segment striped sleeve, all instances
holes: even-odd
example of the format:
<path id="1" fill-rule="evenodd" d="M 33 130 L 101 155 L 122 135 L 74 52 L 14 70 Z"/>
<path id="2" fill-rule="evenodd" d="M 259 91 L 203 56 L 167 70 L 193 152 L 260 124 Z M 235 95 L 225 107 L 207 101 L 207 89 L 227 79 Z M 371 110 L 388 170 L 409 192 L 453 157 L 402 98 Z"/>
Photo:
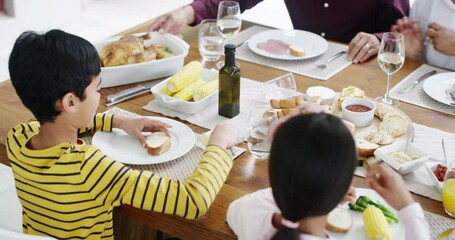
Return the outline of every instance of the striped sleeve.
<path id="1" fill-rule="evenodd" d="M 98 174 L 96 182 L 91 183 L 96 185 L 92 192 L 93 196 L 99 201 L 110 202 L 115 206 L 126 204 L 142 209 L 176 215 L 189 219 L 194 219 L 205 214 L 223 185 L 232 166 L 232 159 L 223 149 L 217 146 L 208 146 L 196 168 L 190 176 L 184 181 L 172 180 L 166 177 L 161 177 L 149 171 L 139 171 L 133 170 L 119 163 L 110 161 L 113 163 L 106 167 L 105 174 Z M 89 172 L 90 166 L 84 166 L 83 172 Z"/>
<path id="2" fill-rule="evenodd" d="M 84 128 L 79 129 L 78 134 L 81 134 L 86 132 L 90 132 L 103 131 L 108 132 L 112 131 L 112 128 L 113 114 L 97 113 L 94 117 L 92 123 L 88 126 Z"/>

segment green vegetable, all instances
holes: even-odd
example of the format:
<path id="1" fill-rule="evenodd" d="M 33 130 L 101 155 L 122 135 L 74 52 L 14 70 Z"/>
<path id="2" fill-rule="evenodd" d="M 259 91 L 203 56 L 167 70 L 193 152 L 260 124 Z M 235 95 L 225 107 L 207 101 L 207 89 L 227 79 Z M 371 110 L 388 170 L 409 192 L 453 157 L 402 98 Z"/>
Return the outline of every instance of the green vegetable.
<path id="1" fill-rule="evenodd" d="M 363 212 L 363 210 L 367 208 L 369 206 L 374 206 L 380 209 L 386 218 L 387 222 L 392 223 L 400 221 L 398 219 L 392 211 L 383 205 L 381 203 L 372 201 L 371 199 L 366 196 L 359 196 L 355 204 L 349 203 L 348 205 L 351 210 Z"/>
<path id="2" fill-rule="evenodd" d="M 164 51 L 169 53 L 172 54 L 173 53 L 171 49 L 170 48 L 166 46 L 165 48 L 164 46 Z"/>

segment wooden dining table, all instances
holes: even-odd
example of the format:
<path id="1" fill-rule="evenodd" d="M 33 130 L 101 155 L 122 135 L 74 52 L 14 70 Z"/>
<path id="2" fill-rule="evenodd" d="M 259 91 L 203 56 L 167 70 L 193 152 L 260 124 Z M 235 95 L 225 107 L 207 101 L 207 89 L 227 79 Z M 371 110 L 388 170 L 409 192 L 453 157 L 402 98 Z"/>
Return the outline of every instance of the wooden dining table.
<path id="1" fill-rule="evenodd" d="M 248 151 L 236 158 L 233 167 L 227 179 L 206 215 L 194 220 L 186 220 L 179 217 L 141 210 L 125 205 L 115 209 L 114 213 L 115 235 L 116 239 L 137 239 L 146 238 L 147 232 L 156 229 L 173 236 L 183 239 L 236 239 L 235 235 L 226 223 L 226 212 L 230 203 L 243 195 L 269 186 L 268 175 L 268 160 L 255 160 Z M 367 96 L 374 97 L 383 95 L 386 90 L 386 75 L 379 67 L 376 58 L 373 58 L 362 64 L 353 64 L 326 81 L 322 81 L 299 75 L 294 75 L 299 91 L 304 92 L 309 86 L 323 86 L 339 91 L 350 85 L 358 87 L 365 91 Z M 9 166 L 5 145 L 6 133 L 19 122 L 26 121 L 34 116 L 23 106 L 10 81 L 8 80 L 0 84 L 0 162 Z M 455 117 L 402 102 L 399 108 L 407 114 L 414 123 L 421 124 L 449 132 L 455 132 Z M 275 68 L 245 61 L 240 61 L 242 77 L 263 82 L 287 73 Z M 151 93 L 115 105 L 116 107 L 144 116 L 164 116 L 159 114 L 147 111 L 141 108 L 154 98 Z M 182 33 L 183 39 L 189 43 L 190 47 L 185 63 L 195 60 L 201 60 L 198 50 L 197 27 L 187 27 Z M 413 194 L 414 198 L 423 206 L 424 210 L 446 216 L 441 202 Z M 406 60 L 403 68 L 393 75 L 391 85 L 392 87 L 423 63 L 416 61 Z M 106 96 L 137 85 L 137 84 L 126 85 L 102 89 L 98 111 L 103 112 L 110 108 L 105 107 Z M 151 22 L 149 21 L 118 34 L 120 35 L 146 31 Z M 369 188 L 361 177 L 353 176 L 354 187 Z M 201 133 L 208 130 L 183 121 L 187 125 L 191 127 L 194 132 Z M 130 223 L 133 222 L 141 227 L 124 227 L 122 223 Z M 244 23 L 242 27 L 247 28 L 253 25 L 253 23 Z M 242 143 L 238 146 L 246 148 L 246 144 Z M 140 228 L 143 233 L 138 233 Z"/>

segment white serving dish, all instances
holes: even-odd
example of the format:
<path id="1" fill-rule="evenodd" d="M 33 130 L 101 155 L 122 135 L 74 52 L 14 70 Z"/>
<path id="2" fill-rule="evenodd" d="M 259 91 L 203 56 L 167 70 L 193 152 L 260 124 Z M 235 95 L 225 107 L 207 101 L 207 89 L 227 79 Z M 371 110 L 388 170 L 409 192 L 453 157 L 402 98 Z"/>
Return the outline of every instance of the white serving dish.
<path id="1" fill-rule="evenodd" d="M 152 38 L 143 42 L 147 46 L 154 44 L 162 44 L 171 49 L 174 55 L 173 57 L 157 60 L 133 64 L 110 67 L 101 67 L 101 76 L 103 80 L 101 84 L 102 88 L 128 84 L 170 76 L 174 74 L 183 67 L 184 59 L 188 55 L 189 45 L 183 39 L 171 34 L 164 34 L 157 32 L 151 32 Z M 99 53 L 103 47 L 112 42 L 119 40 L 122 36 L 107 39 L 93 43 L 93 44 Z M 137 36 L 143 35 L 146 33 L 138 33 Z"/>
<path id="2" fill-rule="evenodd" d="M 397 141 L 391 144 L 381 147 L 375 150 L 374 155 L 385 162 L 400 173 L 403 174 L 407 174 L 417 169 L 423 165 L 430 157 L 430 155 L 424 152 L 411 143 L 410 142 L 408 146 L 407 153 L 417 157 L 417 159 L 401 164 L 394 160 L 390 155 L 391 154 L 398 151 L 404 151 L 406 146 L 406 141 Z"/>
<path id="3" fill-rule="evenodd" d="M 342 104 L 342 118 L 348 121 L 353 123 L 356 127 L 366 127 L 372 124 L 374 118 L 374 114 L 376 110 L 376 104 L 371 100 L 364 98 L 351 98 L 353 99 L 348 99 L 343 101 Z M 356 112 L 348 110 L 345 108 L 350 105 L 361 105 L 369 107 L 372 110 L 365 112 Z"/>
<path id="4" fill-rule="evenodd" d="M 151 91 L 154 96 L 156 100 L 160 105 L 171 109 L 180 112 L 188 114 L 194 114 L 199 112 L 218 101 L 218 91 L 213 92 L 213 93 L 197 102 L 189 101 L 184 101 L 180 99 L 174 98 L 165 94 L 160 92 L 160 91 L 170 79 L 169 77 L 151 88 Z M 218 78 L 218 71 L 209 70 L 204 68 L 199 78 L 205 81 L 209 81 L 214 80 Z"/>
<path id="5" fill-rule="evenodd" d="M 433 172 L 436 168 L 438 164 L 442 164 L 441 163 L 435 162 L 428 162 L 424 164 L 428 174 L 433 184 L 440 192 L 442 191 L 443 183 L 444 183 L 443 181 L 439 181 Z"/>

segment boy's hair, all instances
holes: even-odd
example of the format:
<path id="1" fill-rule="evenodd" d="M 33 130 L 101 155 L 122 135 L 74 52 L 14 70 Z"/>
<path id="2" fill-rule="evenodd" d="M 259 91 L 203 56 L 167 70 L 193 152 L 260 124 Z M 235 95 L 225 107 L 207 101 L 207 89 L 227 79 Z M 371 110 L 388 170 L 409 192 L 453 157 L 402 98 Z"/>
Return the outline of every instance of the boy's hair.
<path id="1" fill-rule="evenodd" d="M 18 38 L 15 43 L 9 59 L 9 70 L 12 83 L 24 105 L 31 111 L 38 121 L 42 122 L 53 121 L 61 113 L 56 107 L 56 102 L 66 94 L 72 92 L 83 101 L 86 98 L 84 93 L 86 88 L 91 82 L 101 71 L 98 53 L 93 45 L 85 39 L 65 32 L 60 30 L 52 30 L 44 34 L 39 34 L 35 32 L 29 31 L 22 33 Z"/>
<path id="2" fill-rule="evenodd" d="M 307 217 L 320 216 L 327 214 L 338 204 L 346 193 L 351 183 L 354 171 L 357 164 L 357 158 L 354 139 L 349 131 L 338 117 L 327 114 L 308 114 L 296 116 L 290 119 L 277 129 L 272 143 L 269 166 L 269 175 L 274 198 L 285 219 L 295 222 Z M 282 226 L 273 239 L 297 239 L 299 232 Z"/>

